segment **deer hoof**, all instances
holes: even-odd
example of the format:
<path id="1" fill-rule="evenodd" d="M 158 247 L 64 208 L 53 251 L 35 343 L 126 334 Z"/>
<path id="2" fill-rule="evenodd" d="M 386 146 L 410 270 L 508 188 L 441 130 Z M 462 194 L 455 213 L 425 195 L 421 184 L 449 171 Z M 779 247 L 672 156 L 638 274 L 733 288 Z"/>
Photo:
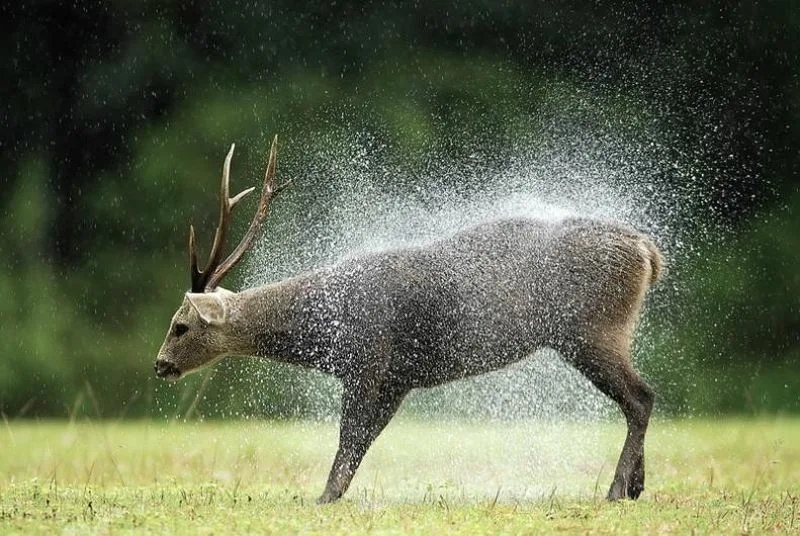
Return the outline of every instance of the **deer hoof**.
<path id="1" fill-rule="evenodd" d="M 337 494 L 326 490 L 317 500 L 317 504 L 321 505 L 325 504 L 329 504 L 335 502 L 339 500 L 342 494 Z"/>

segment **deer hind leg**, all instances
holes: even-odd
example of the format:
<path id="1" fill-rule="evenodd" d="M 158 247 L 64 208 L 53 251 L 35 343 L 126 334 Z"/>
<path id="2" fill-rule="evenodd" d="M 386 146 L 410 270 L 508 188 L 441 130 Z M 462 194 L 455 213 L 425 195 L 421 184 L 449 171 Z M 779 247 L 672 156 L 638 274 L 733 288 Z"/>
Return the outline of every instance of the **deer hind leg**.
<path id="1" fill-rule="evenodd" d="M 370 446 L 392 418 L 407 393 L 407 389 L 397 387 L 391 384 L 382 386 L 376 392 L 356 383 L 350 385 L 346 384 L 342 399 L 342 412 L 339 445 L 324 492 L 318 499 L 318 503 L 323 504 L 337 501 L 348 489 L 357 469 Z"/>
<path id="2" fill-rule="evenodd" d="M 637 499 L 644 489 L 645 474 L 644 461 L 644 439 L 653 405 L 654 397 L 653 391 L 641 378 L 632 367 L 629 349 L 622 350 L 596 346 L 586 345 L 574 351 L 565 354 L 566 359 L 602 392 L 618 404 L 627 421 L 627 435 L 607 497 L 608 501 L 626 498 Z"/>

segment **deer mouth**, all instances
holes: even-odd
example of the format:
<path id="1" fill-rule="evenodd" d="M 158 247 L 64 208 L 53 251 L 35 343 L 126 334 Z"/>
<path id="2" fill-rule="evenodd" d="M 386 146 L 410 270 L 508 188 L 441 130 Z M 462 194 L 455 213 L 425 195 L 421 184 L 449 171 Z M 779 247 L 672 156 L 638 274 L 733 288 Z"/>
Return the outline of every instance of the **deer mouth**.
<path id="1" fill-rule="evenodd" d="M 171 381 L 175 381 L 179 379 L 182 373 L 176 365 L 168 361 L 162 360 L 158 360 L 155 364 L 154 369 L 157 376 Z"/>

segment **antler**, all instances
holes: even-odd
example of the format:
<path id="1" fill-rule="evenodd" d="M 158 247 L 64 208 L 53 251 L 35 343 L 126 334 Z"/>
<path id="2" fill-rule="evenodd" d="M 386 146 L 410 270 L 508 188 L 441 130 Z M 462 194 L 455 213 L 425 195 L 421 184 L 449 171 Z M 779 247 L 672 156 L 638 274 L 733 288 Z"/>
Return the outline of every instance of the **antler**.
<path id="1" fill-rule="evenodd" d="M 256 213 L 246 233 L 236 248 L 225 260 L 221 262 L 225 241 L 230 225 L 231 212 L 241 199 L 254 190 L 254 187 L 248 188 L 232 198 L 229 197 L 230 165 L 235 146 L 233 143 L 224 161 L 220 195 L 220 216 L 208 262 L 202 271 L 198 270 L 194 228 L 190 225 L 189 246 L 191 282 L 191 292 L 202 292 L 214 289 L 225 276 L 239 261 L 245 252 L 250 248 L 255 237 L 268 213 L 270 201 L 291 183 L 291 180 L 278 187 L 274 187 L 277 152 L 277 135 L 272 143 L 261 196 Z"/>

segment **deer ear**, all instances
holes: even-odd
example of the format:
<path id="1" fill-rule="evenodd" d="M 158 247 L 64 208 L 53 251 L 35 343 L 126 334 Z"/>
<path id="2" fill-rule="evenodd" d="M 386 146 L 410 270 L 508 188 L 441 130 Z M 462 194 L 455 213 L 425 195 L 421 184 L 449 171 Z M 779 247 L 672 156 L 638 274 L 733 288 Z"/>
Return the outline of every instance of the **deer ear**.
<path id="1" fill-rule="evenodd" d="M 209 324 L 223 324 L 227 317 L 227 307 L 224 294 L 214 292 L 212 293 L 187 293 L 186 296 L 190 303 L 197 312 L 202 320 Z"/>

